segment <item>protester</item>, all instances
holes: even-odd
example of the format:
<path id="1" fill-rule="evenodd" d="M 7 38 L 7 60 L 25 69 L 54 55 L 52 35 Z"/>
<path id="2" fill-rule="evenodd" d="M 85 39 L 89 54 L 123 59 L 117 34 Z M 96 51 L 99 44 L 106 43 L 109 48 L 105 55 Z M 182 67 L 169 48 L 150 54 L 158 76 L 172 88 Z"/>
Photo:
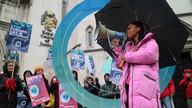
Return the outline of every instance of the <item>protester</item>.
<path id="1" fill-rule="evenodd" d="M 79 84 L 81 83 L 78 81 L 78 74 L 76 70 L 72 70 L 72 73 L 76 81 L 80 83 Z M 78 108 L 82 108 L 83 106 L 82 105 L 78 103 Z"/>
<path id="2" fill-rule="evenodd" d="M 146 108 L 157 107 L 161 107 L 160 102 L 160 98 L 159 77 L 158 75 L 159 65 L 158 61 L 159 57 L 159 50 L 158 45 L 155 40 L 151 38 L 154 34 L 149 32 L 149 26 L 139 21 L 135 21 L 128 25 L 127 30 L 127 34 L 128 38 L 133 41 L 129 41 L 123 46 L 119 46 L 119 45 L 118 41 L 114 40 L 111 41 L 111 45 L 115 44 L 115 48 L 113 50 L 118 56 L 113 55 L 116 63 L 116 67 L 118 67 L 118 69 L 121 62 L 121 61 L 125 61 L 125 62 L 122 67 L 123 73 L 119 82 L 119 84 L 121 91 L 121 102 L 122 108 L 127 108 L 125 107 L 132 108 L 140 108 L 141 106 Z"/>
<path id="3" fill-rule="evenodd" d="M 95 79 L 91 76 L 87 76 L 84 80 L 84 89 L 85 89 L 91 93 L 97 96 L 98 96 L 98 92 L 100 89 L 100 85 L 98 81 L 99 81 L 97 77 L 96 80 L 97 78 L 96 82 Z"/>
<path id="4" fill-rule="evenodd" d="M 79 82 L 78 79 L 78 75 L 77 71 L 73 70 L 72 69 L 72 73 L 76 81 Z"/>
<path id="5" fill-rule="evenodd" d="M 119 95 L 120 90 L 118 89 L 116 89 L 116 85 L 114 84 L 110 81 L 109 82 L 110 75 L 107 73 L 104 75 L 105 83 L 107 83 L 101 86 L 100 96 L 102 97 L 112 99 L 121 97 L 120 96 L 120 93 Z"/>
<path id="6" fill-rule="evenodd" d="M 50 93 L 55 94 L 55 99 L 54 108 L 59 108 L 59 91 L 58 86 L 59 88 L 59 83 L 57 78 L 58 77 L 54 76 L 51 81 L 50 84 L 50 85 L 49 89 Z"/>
<path id="7" fill-rule="evenodd" d="M 56 108 L 54 107 L 55 101 L 55 94 L 54 93 L 50 93 L 50 99 L 48 104 L 44 106 L 46 107 L 44 108 Z"/>
<path id="8" fill-rule="evenodd" d="M 18 91 L 22 91 L 23 89 L 23 88 L 20 77 L 18 75 L 19 66 L 16 62 L 15 65 L 13 77 L 13 79 L 11 79 L 12 72 L 14 63 L 15 62 L 11 60 L 7 60 L 4 65 L 3 68 L 3 74 L 0 74 L 0 107 L 3 108 L 16 108 L 18 100 L 17 99 L 17 93 Z M 8 99 L 9 88 L 10 90 L 11 88 L 10 98 Z"/>
<path id="9" fill-rule="evenodd" d="M 17 106 L 16 108 L 33 108 L 31 104 L 29 106 L 29 100 L 27 96 L 25 94 L 24 96 L 24 91 L 22 90 L 23 91 L 17 92 L 17 97 L 18 101 Z M 24 89 L 26 85 L 25 84 L 24 80 L 21 80 L 23 87 L 23 89 Z"/>
<path id="10" fill-rule="evenodd" d="M 162 92 L 160 96 L 161 104 L 161 108 L 163 108 L 164 105 L 165 107 L 166 108 L 173 108 L 171 101 L 171 96 L 174 96 L 175 92 L 175 86 L 172 78 L 169 83 L 163 92 Z"/>
<path id="11" fill-rule="evenodd" d="M 23 92 L 24 90 L 24 96 L 25 94 L 27 98 L 28 96 L 28 102 L 29 100 L 28 107 L 31 108 L 32 106 L 32 105 L 30 97 L 28 90 L 26 79 L 26 77 L 29 77 L 33 75 L 31 71 L 30 70 L 26 70 L 23 74 L 24 82 L 25 82 L 25 86 Z"/>
<path id="12" fill-rule="evenodd" d="M 48 81 L 45 77 L 43 73 L 44 73 L 44 71 L 43 67 L 39 66 L 36 66 L 34 70 L 34 75 L 42 74 L 45 84 L 48 94 L 50 94 L 49 91 L 49 85 Z M 46 105 L 50 102 L 49 101 L 42 103 L 36 106 L 39 108 L 45 108 L 45 104 Z"/>
<path id="13" fill-rule="evenodd" d="M 185 98 L 187 101 L 188 108 L 192 108 L 192 76 L 191 69 L 184 69 L 183 76 L 184 76 L 184 80 L 183 78 L 179 84 L 179 86 L 186 88 L 185 89 Z"/>

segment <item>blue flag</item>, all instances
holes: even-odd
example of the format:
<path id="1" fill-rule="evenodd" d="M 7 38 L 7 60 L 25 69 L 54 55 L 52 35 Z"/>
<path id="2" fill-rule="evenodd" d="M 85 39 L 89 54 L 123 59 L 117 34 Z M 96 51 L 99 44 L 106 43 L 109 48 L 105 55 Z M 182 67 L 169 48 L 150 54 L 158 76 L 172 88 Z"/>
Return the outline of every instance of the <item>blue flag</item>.
<path id="1" fill-rule="evenodd" d="M 123 71 L 119 69 L 115 66 L 115 61 L 116 60 L 112 59 L 111 68 L 110 79 L 109 80 L 113 82 L 119 82 L 120 78 L 121 78 L 122 74 Z"/>
<path id="2" fill-rule="evenodd" d="M 13 20 L 11 20 L 10 26 L 9 30 L 8 35 L 6 46 L 6 49 L 9 50 L 18 51 L 27 53 L 28 51 L 30 40 L 31 35 L 32 25 L 25 23 Z"/>
<path id="3" fill-rule="evenodd" d="M 85 55 L 85 58 L 89 72 L 90 73 L 96 72 L 96 70 L 93 59 L 91 55 L 87 55 L 86 57 Z"/>
<path id="4" fill-rule="evenodd" d="M 71 68 L 74 69 L 80 69 L 85 70 L 85 66 L 84 55 L 84 51 L 80 50 L 73 50 L 72 48 L 70 52 L 71 56 Z"/>
<path id="5" fill-rule="evenodd" d="M 49 48 L 48 55 L 46 60 L 52 59 L 52 48 Z"/>

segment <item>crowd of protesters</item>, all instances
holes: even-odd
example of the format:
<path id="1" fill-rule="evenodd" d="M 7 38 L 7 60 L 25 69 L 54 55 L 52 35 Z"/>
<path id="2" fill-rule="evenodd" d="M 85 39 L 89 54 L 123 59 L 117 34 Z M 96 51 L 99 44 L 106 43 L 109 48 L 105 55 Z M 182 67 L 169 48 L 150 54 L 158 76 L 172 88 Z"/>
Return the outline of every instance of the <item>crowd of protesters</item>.
<path id="1" fill-rule="evenodd" d="M 33 72 L 29 70 L 24 71 L 23 76 L 24 80 L 21 80 L 18 74 L 19 66 L 16 62 L 15 65 L 13 77 L 14 78 L 11 78 L 14 62 L 10 60 L 6 61 L 3 67 L 3 73 L 0 74 L 0 107 L 5 108 L 19 108 L 17 105 L 19 100 L 17 95 L 19 95 L 19 92 L 22 92 L 26 98 L 27 99 L 25 104 L 27 105 L 26 108 L 59 108 L 59 92 L 58 87 L 59 82 L 56 76 L 54 76 L 50 82 L 46 79 L 44 75 L 44 71 L 43 67 L 39 66 L 36 66 Z M 109 81 L 110 75 L 111 74 L 105 74 L 104 77 L 105 82 L 104 86 L 99 84 L 99 80 L 97 77 L 95 78 L 92 76 L 86 76 L 84 80 L 84 89 L 93 94 L 94 95 L 99 96 L 103 98 L 113 99 L 118 98 L 120 98 L 120 91 L 118 86 Z M 37 74 L 42 74 L 45 84 L 47 90 L 50 97 L 50 100 L 46 102 L 40 104 L 33 107 L 30 98 L 29 92 L 27 86 L 26 77 L 29 77 L 35 75 L 39 75 Z M 184 77 L 178 85 L 185 88 L 185 98 L 187 102 L 188 108 L 192 108 L 192 78 L 191 69 L 184 69 L 183 75 Z M 160 95 L 161 105 L 162 108 L 173 108 L 172 104 L 171 99 L 175 94 L 175 86 L 172 78 L 168 85 L 165 89 Z M 78 82 L 78 75 L 77 71 L 73 70 L 72 69 L 72 73 L 76 81 Z M 78 103 L 78 108 L 83 108 L 83 106 L 82 105 Z M 9 100 L 8 98 L 9 90 L 11 90 Z"/>

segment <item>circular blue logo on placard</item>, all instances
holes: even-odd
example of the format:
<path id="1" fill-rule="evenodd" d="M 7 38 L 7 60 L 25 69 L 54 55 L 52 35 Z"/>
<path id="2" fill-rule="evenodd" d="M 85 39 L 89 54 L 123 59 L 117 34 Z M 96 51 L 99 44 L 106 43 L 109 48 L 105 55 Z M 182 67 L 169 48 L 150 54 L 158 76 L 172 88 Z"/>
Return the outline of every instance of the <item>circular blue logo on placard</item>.
<path id="1" fill-rule="evenodd" d="M 80 66 L 80 62 L 77 62 L 77 66 L 79 67 Z"/>
<path id="2" fill-rule="evenodd" d="M 26 105 L 26 101 L 24 100 L 21 101 L 21 106 L 25 106 Z"/>
<path id="3" fill-rule="evenodd" d="M 17 41 L 15 44 L 16 47 L 21 47 L 21 41 Z"/>
<path id="4" fill-rule="evenodd" d="M 64 90 L 60 96 L 61 102 L 67 103 L 68 101 L 69 103 L 70 98 L 69 94 L 66 92 Z"/>
<path id="5" fill-rule="evenodd" d="M 36 97 L 39 93 L 39 89 L 36 85 L 32 85 L 31 87 L 30 85 L 29 91 L 30 89 L 30 93 L 32 97 Z"/>
<path id="6" fill-rule="evenodd" d="M 116 79 L 120 79 L 121 76 L 120 75 L 116 75 Z"/>

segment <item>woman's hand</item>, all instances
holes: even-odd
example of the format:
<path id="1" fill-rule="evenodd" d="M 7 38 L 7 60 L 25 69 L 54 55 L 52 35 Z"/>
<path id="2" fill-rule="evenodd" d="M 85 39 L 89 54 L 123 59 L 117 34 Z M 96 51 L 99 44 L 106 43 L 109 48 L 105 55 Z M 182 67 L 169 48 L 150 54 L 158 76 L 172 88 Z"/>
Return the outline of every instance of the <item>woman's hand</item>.
<path id="1" fill-rule="evenodd" d="M 45 103 L 41 103 L 41 107 L 44 108 L 45 108 Z"/>
<path id="2" fill-rule="evenodd" d="M 125 54 L 125 52 L 122 56 L 122 60 L 126 60 L 124 58 Z"/>
<path id="3" fill-rule="evenodd" d="M 114 38 L 111 42 L 111 45 L 115 47 L 113 48 L 119 47 L 119 42 L 115 39 Z"/>
<path id="4" fill-rule="evenodd" d="M 57 78 L 54 78 L 53 81 L 54 84 L 57 80 Z"/>
<path id="5" fill-rule="evenodd" d="M 172 93 L 169 95 L 173 97 L 174 95 L 174 93 Z"/>

